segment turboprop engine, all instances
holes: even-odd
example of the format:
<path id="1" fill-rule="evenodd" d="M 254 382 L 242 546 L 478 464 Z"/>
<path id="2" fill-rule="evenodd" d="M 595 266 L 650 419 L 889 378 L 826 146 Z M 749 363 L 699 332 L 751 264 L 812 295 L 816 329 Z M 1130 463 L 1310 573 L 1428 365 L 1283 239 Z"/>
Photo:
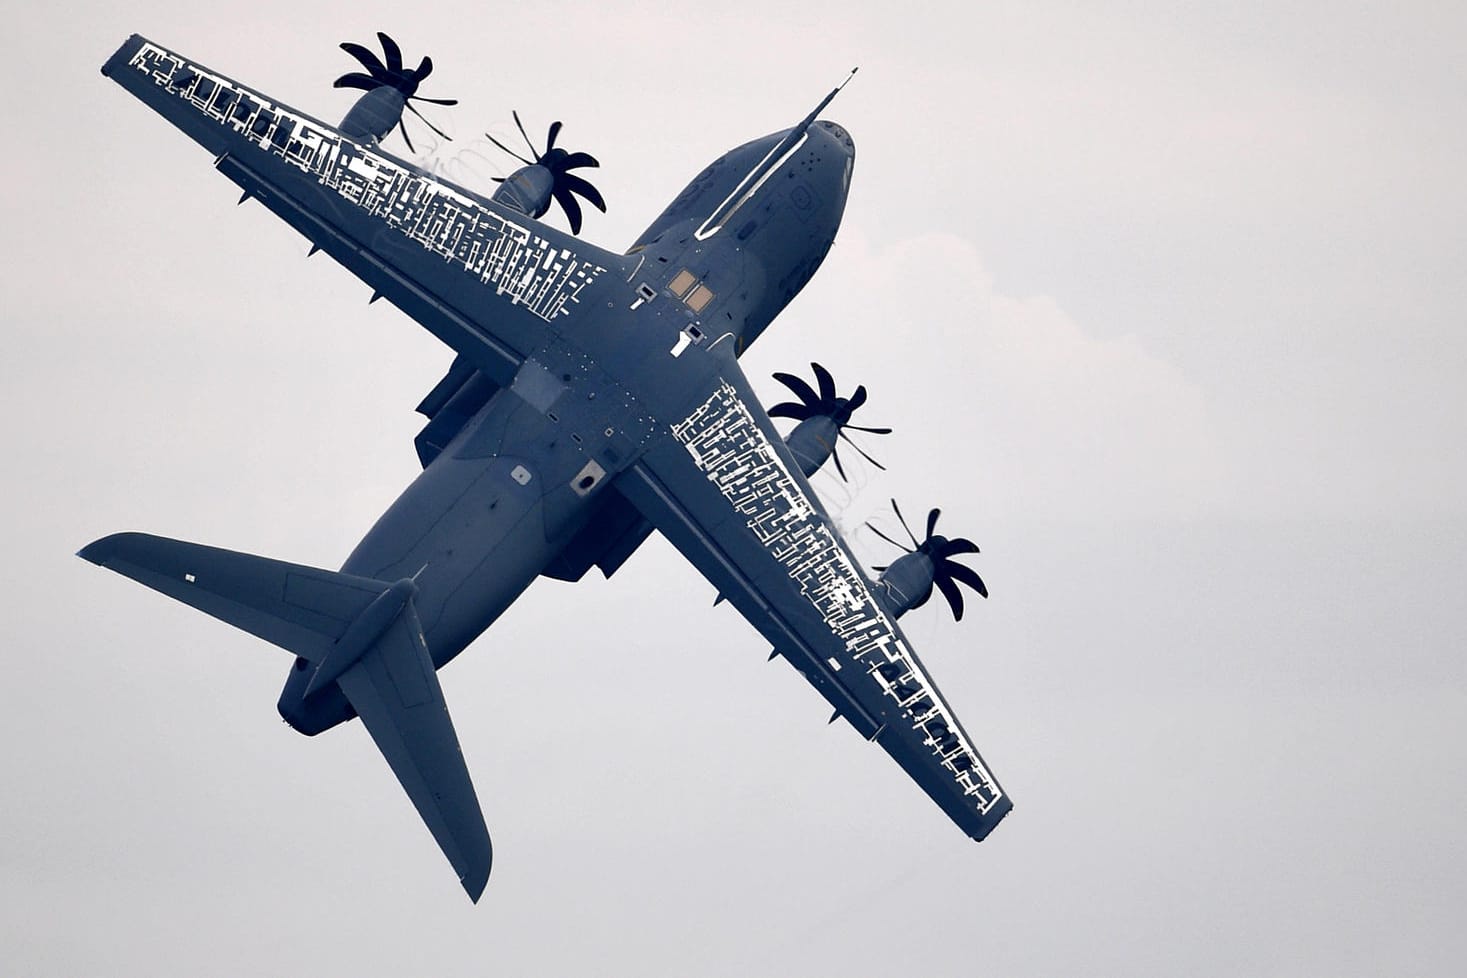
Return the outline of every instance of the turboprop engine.
<path id="1" fill-rule="evenodd" d="M 501 143 L 490 134 L 485 134 L 495 145 L 524 164 L 507 178 L 494 178 L 500 185 L 493 196 L 494 200 L 531 217 L 539 218 L 548 211 L 552 198 L 566 214 L 572 234 L 579 234 L 582 222 L 582 213 L 576 194 L 605 213 L 607 207 L 599 191 L 588 181 L 568 171 L 585 167 L 599 167 L 599 161 L 586 152 L 569 152 L 554 145 L 563 123 L 557 120 L 549 126 L 545 151 L 538 151 L 528 136 L 517 114 L 513 111 L 514 120 L 534 159 L 527 159 Z"/>
<path id="2" fill-rule="evenodd" d="M 395 41 L 383 32 L 377 32 L 383 50 L 385 61 L 363 46 L 345 41 L 339 46 L 359 61 L 368 73 L 352 72 L 337 78 L 332 87 L 361 89 L 365 92 L 348 112 L 338 128 L 348 136 L 381 140 L 396 126 L 400 128 L 410 151 L 415 151 L 402 120 L 405 109 L 411 111 L 441 137 L 449 138 L 425 119 L 410 102 L 421 101 L 444 106 L 457 105 L 456 99 L 431 99 L 416 95 L 419 84 L 433 71 L 433 61 L 426 55 L 416 68 L 404 69 L 401 50 Z"/>
<path id="3" fill-rule="evenodd" d="M 889 434 L 892 429 L 851 426 L 850 420 L 854 411 L 864 404 L 868 396 L 863 384 L 848 398 L 837 397 L 832 375 L 821 364 L 811 362 L 817 380 L 818 393 L 799 377 L 785 373 L 776 373 L 772 376 L 791 390 L 800 400 L 779 403 L 769 410 L 769 416 L 791 418 L 800 422 L 784 440 L 808 479 L 828 460 L 834 459 L 837 470 L 843 479 L 847 477 L 837 451 L 837 438 L 843 438 L 864 458 L 881 470 L 885 468 L 858 446 L 844 433 L 848 429 L 875 434 Z"/>
<path id="4" fill-rule="evenodd" d="M 929 512 L 925 539 L 919 543 L 909 528 L 896 503 L 892 500 L 893 509 L 912 542 L 912 549 L 894 540 L 869 523 L 865 525 L 882 538 L 906 552 L 889 566 L 874 568 L 882 573 L 878 580 L 879 592 L 889 611 L 897 617 L 928 602 L 935 584 L 947 600 L 956 620 L 962 620 L 964 604 L 958 582 L 965 584 L 983 597 L 988 598 L 988 590 L 979 575 L 970 568 L 951 559 L 954 555 L 980 552 L 972 541 L 962 538 L 950 539 L 933 533 L 941 511 L 935 507 Z"/>

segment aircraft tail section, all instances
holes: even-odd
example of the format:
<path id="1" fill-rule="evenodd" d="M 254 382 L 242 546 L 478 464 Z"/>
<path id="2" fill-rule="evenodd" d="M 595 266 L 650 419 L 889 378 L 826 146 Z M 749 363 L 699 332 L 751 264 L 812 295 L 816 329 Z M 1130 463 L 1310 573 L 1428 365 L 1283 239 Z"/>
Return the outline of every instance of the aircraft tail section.
<path id="1" fill-rule="evenodd" d="M 492 858 L 489 836 L 413 603 L 416 587 L 410 579 L 391 583 L 141 533 L 123 533 L 100 539 L 81 550 L 78 556 L 131 578 L 296 654 L 312 669 L 307 696 L 335 682 L 357 713 L 475 902 L 486 884 Z"/>

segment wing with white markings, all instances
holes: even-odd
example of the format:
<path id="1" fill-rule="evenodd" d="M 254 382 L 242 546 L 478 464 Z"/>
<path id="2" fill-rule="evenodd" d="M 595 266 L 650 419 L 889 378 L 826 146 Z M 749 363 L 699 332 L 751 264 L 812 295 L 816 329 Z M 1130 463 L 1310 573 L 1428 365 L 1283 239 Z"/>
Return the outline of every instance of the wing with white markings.
<path id="1" fill-rule="evenodd" d="M 711 382 L 704 401 L 654 441 L 645 455 L 614 484 L 821 693 L 859 732 L 880 744 L 967 834 L 981 841 L 1013 806 L 1003 791 L 823 510 L 731 357 Z"/>
<path id="2" fill-rule="evenodd" d="M 104 64 L 103 72 L 214 155 L 219 170 L 364 281 L 378 294 L 392 301 L 499 384 L 507 384 L 526 355 L 541 345 L 548 329 L 565 317 L 591 314 L 599 290 L 625 285 L 627 260 L 465 190 L 264 95 L 135 34 Z M 270 301 L 269 285 L 244 273 L 230 279 L 241 301 Z"/>

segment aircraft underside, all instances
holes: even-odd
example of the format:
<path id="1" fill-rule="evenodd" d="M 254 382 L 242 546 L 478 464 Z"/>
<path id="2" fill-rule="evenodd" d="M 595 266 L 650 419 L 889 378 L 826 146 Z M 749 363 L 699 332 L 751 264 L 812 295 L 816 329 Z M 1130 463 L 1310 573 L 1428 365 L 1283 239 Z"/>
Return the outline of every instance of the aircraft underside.
<path id="1" fill-rule="evenodd" d="M 624 255 L 579 240 L 580 198 L 604 210 L 599 191 L 570 171 L 598 165 L 592 156 L 556 148 L 559 121 L 516 171 L 487 199 L 383 151 L 379 142 L 401 124 L 432 61 L 407 69 L 395 42 L 381 34 L 385 60 L 358 45 L 342 45 L 365 67 L 336 83 L 367 92 L 339 127 L 327 125 L 142 37 L 129 38 L 102 71 L 213 154 L 218 170 L 258 201 L 451 348 L 455 364 L 418 408 L 430 418 L 416 444 L 425 468 L 335 572 L 136 532 L 116 534 L 87 545 L 81 555 L 294 653 L 278 710 L 299 731 L 313 735 L 358 715 L 472 898 L 480 896 L 493 858 L 489 836 L 437 673 L 497 619 L 539 574 L 575 581 L 595 565 L 610 576 L 654 529 L 662 533 L 755 628 L 858 733 L 881 746 L 966 834 L 981 841 L 1013 807 L 896 622 L 938 590 L 961 618 L 960 582 L 986 597 L 984 582 L 953 557 L 978 551 L 969 540 L 939 536 L 933 508 L 920 542 L 896 511 L 913 544 L 876 578 L 860 566 L 806 479 L 829 459 L 843 473 L 835 442 L 849 437 L 851 414 L 867 399 L 864 386 L 843 399 L 828 372 L 814 363 L 818 389 L 789 374 L 776 375 L 800 400 L 763 409 L 737 360 L 816 272 L 842 219 L 856 150 L 848 132 L 817 117 L 835 91 L 797 125 L 734 147 L 697 176 Z M 558 202 L 573 235 L 538 220 Z M 787 442 L 770 416 L 799 421 Z"/>

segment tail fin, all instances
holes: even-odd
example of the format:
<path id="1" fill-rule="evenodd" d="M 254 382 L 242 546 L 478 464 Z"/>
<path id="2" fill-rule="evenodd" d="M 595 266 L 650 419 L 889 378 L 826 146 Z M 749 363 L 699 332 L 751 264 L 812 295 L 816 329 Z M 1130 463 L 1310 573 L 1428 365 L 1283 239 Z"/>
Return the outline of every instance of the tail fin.
<path id="1" fill-rule="evenodd" d="M 416 588 L 411 581 L 385 582 L 144 534 L 123 532 L 85 546 L 78 556 L 131 578 L 283 648 L 315 664 L 312 689 L 335 681 L 353 706 L 475 902 L 487 881 L 493 854 L 486 826 L 427 648 L 413 600 Z"/>

